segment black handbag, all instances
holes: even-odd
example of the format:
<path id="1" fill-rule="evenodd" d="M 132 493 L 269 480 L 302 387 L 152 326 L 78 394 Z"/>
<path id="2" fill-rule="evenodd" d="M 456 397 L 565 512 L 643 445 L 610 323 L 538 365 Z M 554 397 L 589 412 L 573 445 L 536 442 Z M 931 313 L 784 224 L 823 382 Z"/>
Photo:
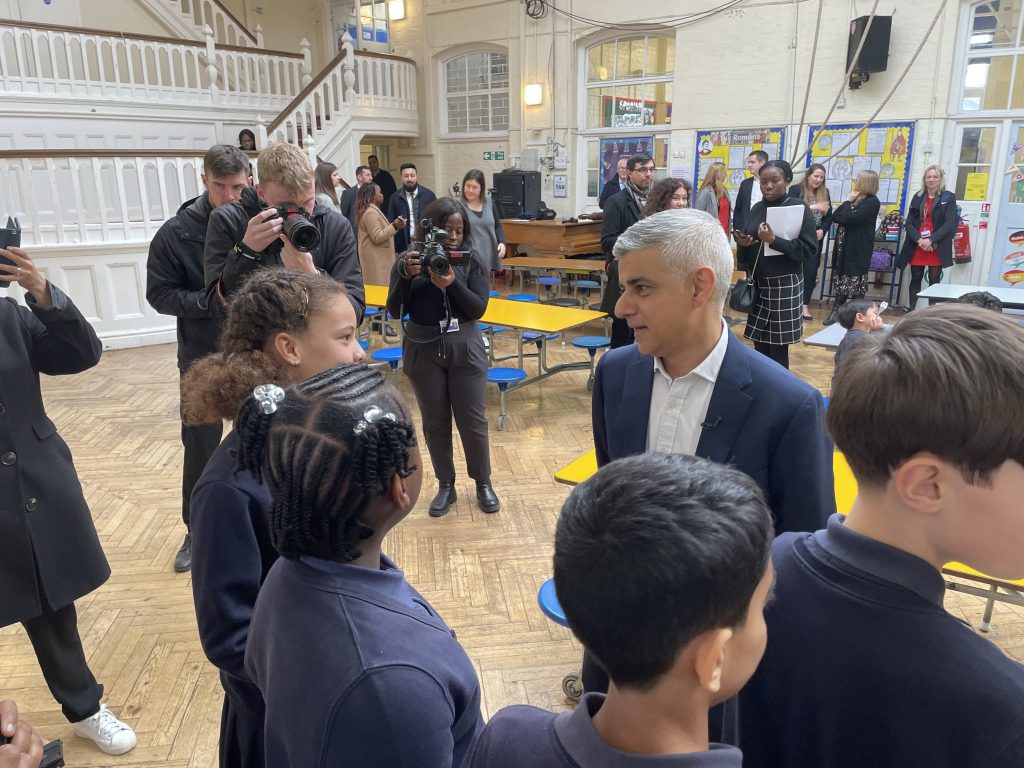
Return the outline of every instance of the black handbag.
<path id="1" fill-rule="evenodd" d="M 752 270 L 748 273 L 746 277 L 737 281 L 730 294 L 729 301 L 729 308 L 737 312 L 749 313 L 757 302 L 757 287 L 753 277 L 764 247 L 762 242 Z"/>

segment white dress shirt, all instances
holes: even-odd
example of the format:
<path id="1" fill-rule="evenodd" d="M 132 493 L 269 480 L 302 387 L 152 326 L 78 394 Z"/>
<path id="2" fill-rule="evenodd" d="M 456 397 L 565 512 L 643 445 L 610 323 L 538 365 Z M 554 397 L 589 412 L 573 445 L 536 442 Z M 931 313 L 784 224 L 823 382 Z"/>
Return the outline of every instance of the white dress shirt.
<path id="1" fill-rule="evenodd" d="M 756 203 L 761 201 L 763 198 L 758 176 L 753 176 L 754 181 L 751 188 L 750 203 L 751 209 Z"/>
<path id="2" fill-rule="evenodd" d="M 418 196 L 419 188 L 418 185 L 412 193 L 404 189 L 403 192 L 407 205 L 408 215 L 407 219 L 409 231 L 409 241 L 414 240 L 417 234 L 418 224 L 416 220 L 415 207 L 415 200 Z"/>
<path id="3" fill-rule="evenodd" d="M 716 381 L 720 371 L 728 345 L 729 333 L 723 320 L 721 333 L 718 342 L 706 358 L 688 374 L 673 380 L 666 372 L 660 358 L 655 358 L 650 410 L 646 443 L 646 451 L 695 455 Z"/>

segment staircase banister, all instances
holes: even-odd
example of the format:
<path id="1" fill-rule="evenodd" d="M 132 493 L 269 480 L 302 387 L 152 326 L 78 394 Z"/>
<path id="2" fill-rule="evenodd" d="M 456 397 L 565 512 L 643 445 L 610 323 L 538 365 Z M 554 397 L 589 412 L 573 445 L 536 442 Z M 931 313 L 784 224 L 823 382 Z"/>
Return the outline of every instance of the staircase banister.
<path id="1" fill-rule="evenodd" d="M 300 91 L 267 127 L 267 133 L 271 134 L 287 120 L 304 99 L 316 90 L 345 57 L 344 49 L 334 57 L 308 85 Z"/>
<path id="2" fill-rule="evenodd" d="M 301 61 L 304 56 L 300 53 L 294 53 L 277 50 L 262 48 L 255 49 L 250 47 L 221 44 L 217 44 L 215 48 L 219 51 L 226 51 L 239 52 L 251 54 L 263 55 L 292 58 Z"/>
<path id="3" fill-rule="evenodd" d="M 0 27 L 6 26 L 76 34 L 81 34 L 119 38 L 126 40 L 140 40 L 200 48 L 206 47 L 204 42 L 195 41 L 176 38 L 133 33 L 129 34 L 113 30 L 104 30 L 39 23 L 32 23 L 0 18 Z M 241 50 L 253 51 L 251 49 L 241 48 Z"/>
<path id="4" fill-rule="evenodd" d="M 374 58 L 392 61 L 398 61 L 407 63 L 417 67 L 417 63 L 412 59 L 392 54 L 388 54 L 368 51 L 356 51 L 355 54 L 356 58 Z"/>
<path id="5" fill-rule="evenodd" d="M 149 149 L 108 149 L 62 150 L 35 149 L 13 150 L 0 150 L 0 160 L 9 159 L 36 158 L 49 159 L 72 158 L 116 158 L 149 157 L 171 158 L 178 157 L 203 157 L 207 150 L 203 149 L 186 150 L 176 148 L 167 150 Z M 256 153 L 245 153 L 253 157 Z"/>
<path id="6" fill-rule="evenodd" d="M 244 32 L 254 45 L 258 42 L 254 33 L 249 31 L 247 27 L 238 20 L 229 9 L 220 2 L 220 0 L 212 0 L 213 3 L 220 8 L 222 12 L 236 24 L 242 32 Z"/>

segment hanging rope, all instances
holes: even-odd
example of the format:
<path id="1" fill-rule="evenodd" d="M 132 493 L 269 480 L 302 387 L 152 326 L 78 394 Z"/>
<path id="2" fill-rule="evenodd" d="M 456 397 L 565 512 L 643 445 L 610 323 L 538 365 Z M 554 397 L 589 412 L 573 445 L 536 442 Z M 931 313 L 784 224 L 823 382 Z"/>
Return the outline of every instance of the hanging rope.
<path id="1" fill-rule="evenodd" d="M 797 141 L 794 142 L 794 154 L 790 165 L 794 166 L 796 162 L 797 143 L 804 127 L 814 71 L 824 0 L 819 0 L 818 4 L 816 24 L 812 46 L 812 50 L 803 106 L 801 114 L 800 123 L 796 135 Z"/>

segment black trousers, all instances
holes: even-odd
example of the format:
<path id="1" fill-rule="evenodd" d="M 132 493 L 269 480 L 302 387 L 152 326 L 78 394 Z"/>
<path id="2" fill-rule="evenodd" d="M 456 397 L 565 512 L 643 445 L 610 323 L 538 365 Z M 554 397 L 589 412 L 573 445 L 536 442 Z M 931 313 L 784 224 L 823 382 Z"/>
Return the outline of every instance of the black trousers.
<path id="1" fill-rule="evenodd" d="M 818 241 L 815 253 L 804 260 L 804 290 L 803 305 L 808 305 L 812 298 L 817 281 L 817 275 L 821 260 L 824 239 Z"/>
<path id="2" fill-rule="evenodd" d="M 424 434 L 436 478 L 441 484 L 455 481 L 452 424 L 453 415 L 461 437 L 469 477 L 479 482 L 489 481 L 490 475 L 488 428 L 485 405 L 488 359 L 478 324 L 472 321 L 461 321 L 459 331 L 446 334 L 442 340 L 425 343 L 412 342 L 406 335 L 403 353 L 403 369 L 410 381 L 421 413 Z M 410 334 L 423 339 L 438 335 L 438 326 L 428 326 L 409 322 Z"/>
<path id="3" fill-rule="evenodd" d="M 54 611 L 44 605 L 44 611 L 42 615 L 22 623 L 34 648 L 44 678 L 51 693 L 61 706 L 64 716 L 72 723 L 86 719 L 99 711 L 103 688 L 96 680 L 87 664 L 77 625 L 77 613 L 73 603 Z"/>
<path id="4" fill-rule="evenodd" d="M 182 479 L 182 518 L 187 530 L 190 526 L 190 499 L 194 488 L 201 476 L 210 458 L 222 439 L 223 427 L 222 423 L 187 426 L 183 422 L 181 428 L 181 440 L 184 452 Z"/>
<path id="5" fill-rule="evenodd" d="M 918 295 L 921 291 L 922 283 L 925 271 L 927 268 L 929 284 L 936 284 L 941 280 L 942 266 L 919 266 L 911 265 L 911 278 L 909 288 L 909 308 L 912 310 L 916 308 Z"/>
<path id="6" fill-rule="evenodd" d="M 755 340 L 754 345 L 755 350 L 773 360 L 788 369 L 789 367 L 789 345 L 779 345 L 756 341 Z"/>

